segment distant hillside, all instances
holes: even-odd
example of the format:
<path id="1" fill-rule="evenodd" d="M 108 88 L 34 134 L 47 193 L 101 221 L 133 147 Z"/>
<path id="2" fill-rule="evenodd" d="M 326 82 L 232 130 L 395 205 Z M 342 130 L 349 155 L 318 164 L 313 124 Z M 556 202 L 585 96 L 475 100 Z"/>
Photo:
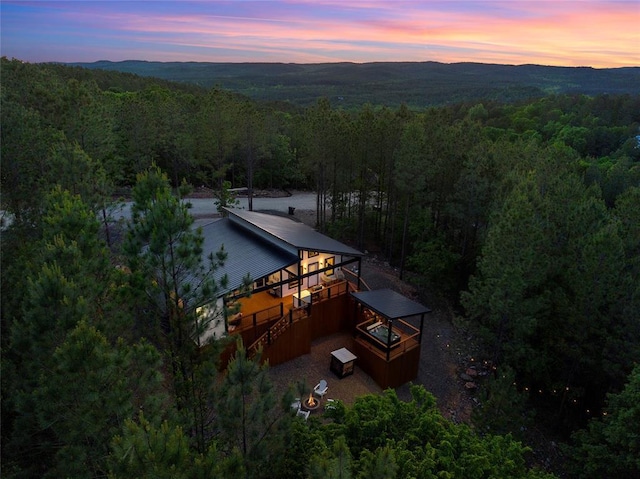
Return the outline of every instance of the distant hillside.
<path id="1" fill-rule="evenodd" d="M 337 63 L 317 64 L 164 62 L 130 61 L 116 62 L 100 61 L 93 63 L 75 63 L 71 65 L 94 69 L 113 70 L 168 80 L 195 84 L 205 87 L 219 86 L 259 100 L 274 101 L 288 101 L 297 105 L 305 106 L 315 102 L 321 97 L 328 97 L 334 105 L 341 104 L 348 108 L 368 103 L 378 105 L 396 106 L 402 103 L 415 107 L 484 100 L 514 101 L 556 93 L 611 94 L 640 94 L 640 67 L 604 69 L 524 65 L 518 66 L 470 63 L 447 64 L 432 62 Z"/>

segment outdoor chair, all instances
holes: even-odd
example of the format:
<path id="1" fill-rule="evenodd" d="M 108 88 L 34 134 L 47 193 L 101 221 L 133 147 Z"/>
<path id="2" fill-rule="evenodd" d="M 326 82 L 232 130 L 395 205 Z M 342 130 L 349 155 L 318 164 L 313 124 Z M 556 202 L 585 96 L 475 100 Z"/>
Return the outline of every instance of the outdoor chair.
<path id="1" fill-rule="evenodd" d="M 328 390 L 328 385 L 326 380 L 322 379 L 314 388 L 314 393 L 321 398 L 322 398 L 327 394 Z"/>
<path id="2" fill-rule="evenodd" d="M 296 414 L 298 416 L 302 417 L 306 420 L 307 420 L 310 414 L 310 411 L 306 411 L 301 409 L 299 409 Z"/>

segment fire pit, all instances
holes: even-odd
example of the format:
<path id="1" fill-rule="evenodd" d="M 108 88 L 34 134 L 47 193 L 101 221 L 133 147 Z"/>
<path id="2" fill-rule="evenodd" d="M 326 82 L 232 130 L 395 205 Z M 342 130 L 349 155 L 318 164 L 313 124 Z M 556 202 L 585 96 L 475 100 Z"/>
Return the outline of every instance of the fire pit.
<path id="1" fill-rule="evenodd" d="M 320 407 L 320 403 L 319 399 L 315 398 L 311 392 L 309 396 L 309 397 L 305 399 L 302 403 L 303 408 L 309 411 L 313 411 L 319 408 Z"/>

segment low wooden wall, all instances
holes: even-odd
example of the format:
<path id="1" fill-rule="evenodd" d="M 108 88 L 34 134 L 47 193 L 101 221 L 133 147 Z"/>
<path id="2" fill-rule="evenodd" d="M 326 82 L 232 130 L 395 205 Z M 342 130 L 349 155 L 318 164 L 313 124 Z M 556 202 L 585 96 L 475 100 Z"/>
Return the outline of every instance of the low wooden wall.
<path id="1" fill-rule="evenodd" d="M 293 321 L 289 326 L 272 344 L 265 348 L 262 359 L 269 360 L 270 365 L 274 366 L 286 362 L 302 355 L 310 353 L 312 341 L 322 337 L 337 333 L 349 327 L 352 304 L 347 293 L 347 281 L 343 281 L 323 290 L 323 295 L 310 306 L 308 310 L 309 315 Z"/>
<path id="2" fill-rule="evenodd" d="M 258 323 L 255 327 L 251 326 L 244 329 L 236 333 L 235 335 L 239 335 L 242 337 L 243 343 L 246 347 L 252 344 L 261 336 L 276 322 L 278 318 L 271 319 L 273 320 L 259 324 Z"/>
<path id="3" fill-rule="evenodd" d="M 282 364 L 305 354 L 309 354 L 311 350 L 311 337 L 310 330 L 311 318 L 307 316 L 290 324 L 288 328 L 280 335 L 274 343 L 266 348 L 262 357 L 263 361 L 268 361 L 271 366 Z"/>
<path id="4" fill-rule="evenodd" d="M 375 380 L 382 389 L 397 387 L 415 379 L 418 372 L 420 353 L 419 334 L 406 335 L 405 331 L 396 330 L 402 337 L 401 343 L 390 349 L 388 362 L 386 350 L 373 344 L 362 336 L 366 333 L 357 327 L 364 319 L 358 312 L 355 301 L 348 293 L 347 282 L 343 284 L 332 285 L 330 290 L 325 289 L 319 299 L 313 302 L 308 310 L 309 315 L 301 317 L 291 314 L 291 323 L 273 342 L 264 349 L 262 359 L 274 367 L 310 352 L 312 342 L 319 338 L 347 330 L 355 334 L 351 349 L 357 357 L 356 365 Z M 245 346 L 251 345 L 278 320 L 267 318 L 262 321 L 256 321 L 257 317 L 248 326 L 244 326 L 234 333 L 241 335 Z M 235 343 L 226 350 L 221 359 L 224 367 L 235 350 Z M 296 310 L 304 314 L 305 310 Z"/>
<path id="5" fill-rule="evenodd" d="M 285 331 L 270 345 L 265 348 L 262 355 L 262 361 L 269 361 L 269 364 L 273 366 L 286 362 L 302 355 L 310 353 L 311 347 L 311 343 L 310 326 L 311 322 L 310 317 L 306 316 L 303 318 L 293 321 Z M 248 329 L 238 334 L 235 334 L 230 337 L 230 342 L 220 356 L 220 364 L 221 370 L 226 369 L 228 363 L 236 353 L 238 337 L 242 337 L 244 346 L 249 347 L 258 336 L 253 340 L 255 334 L 253 329 Z M 266 326 L 258 329 L 263 329 L 266 333 Z M 246 338 L 251 339 L 248 342 Z"/>
<path id="6" fill-rule="evenodd" d="M 360 337 L 356 337 L 353 342 L 354 353 L 358 358 L 356 364 L 366 373 L 373 378 L 376 383 L 383 389 L 390 388 L 395 388 L 415 379 L 417 377 L 420 354 L 420 347 L 418 343 L 404 345 L 407 346 L 400 349 L 394 348 L 394 352 L 389 361 L 386 360 L 386 352 L 375 346 L 365 339 Z"/>
<path id="7" fill-rule="evenodd" d="M 342 294 L 343 295 L 313 303 L 310 309 L 311 323 L 310 329 L 311 339 L 313 340 L 342 331 L 348 327 L 349 323 L 348 317 L 349 313 L 348 306 L 349 306 L 348 295 Z"/>

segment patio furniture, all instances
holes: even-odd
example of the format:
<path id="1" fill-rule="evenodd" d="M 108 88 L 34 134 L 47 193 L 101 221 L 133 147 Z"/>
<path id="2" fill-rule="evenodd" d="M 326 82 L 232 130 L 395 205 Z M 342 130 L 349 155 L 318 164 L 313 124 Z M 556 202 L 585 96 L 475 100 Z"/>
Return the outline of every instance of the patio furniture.
<path id="1" fill-rule="evenodd" d="M 282 297 L 281 288 L 282 287 L 274 287 L 269 290 L 269 294 L 274 297 Z"/>
<path id="2" fill-rule="evenodd" d="M 320 397 L 321 398 L 325 396 L 323 395 L 326 395 L 328 391 L 328 385 L 326 380 L 322 379 L 314 388 L 314 393 Z"/>
<path id="3" fill-rule="evenodd" d="M 310 306 L 311 302 L 311 294 L 308 290 L 304 290 L 300 293 L 293 293 L 293 304 L 294 308 L 298 308 Z"/>
<path id="4" fill-rule="evenodd" d="M 310 414 L 310 411 L 306 411 L 301 409 L 299 409 L 296 414 L 298 416 L 302 417 L 306 420 L 307 420 Z"/>

